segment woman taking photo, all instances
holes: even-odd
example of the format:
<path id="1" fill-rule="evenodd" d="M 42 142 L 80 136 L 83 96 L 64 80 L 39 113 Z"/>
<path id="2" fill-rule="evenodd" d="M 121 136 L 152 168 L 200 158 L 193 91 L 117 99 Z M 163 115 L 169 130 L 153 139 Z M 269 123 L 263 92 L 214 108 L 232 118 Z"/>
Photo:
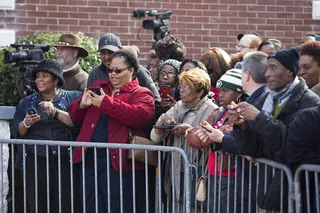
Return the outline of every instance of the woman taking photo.
<path id="1" fill-rule="evenodd" d="M 73 102 L 70 108 L 70 113 L 73 119 L 83 125 L 76 141 L 108 143 L 119 143 L 124 144 L 128 143 L 129 135 L 129 131 L 134 135 L 146 137 L 145 129 L 154 116 L 154 97 L 151 91 L 146 88 L 140 87 L 137 79 L 132 77 L 133 72 L 137 70 L 139 66 L 137 57 L 129 50 L 123 49 L 115 52 L 111 60 L 108 79 L 94 82 L 91 87 L 100 88 L 95 92 L 90 88 L 86 88 L 83 95 Z M 120 202 L 123 197 L 123 212 L 133 212 L 133 174 L 135 172 L 135 187 L 137 191 L 136 195 L 144 192 L 143 188 L 145 184 L 144 177 L 144 164 L 136 163 L 134 172 L 132 166 L 131 160 L 127 160 L 127 150 L 122 149 L 122 165 L 120 165 L 120 159 L 119 149 L 109 149 L 110 156 L 106 156 L 106 149 L 97 149 L 97 158 L 95 163 L 93 147 L 85 150 L 85 190 L 81 191 L 85 194 L 86 213 L 96 213 L 95 192 L 95 179 L 97 178 L 98 188 L 98 213 L 107 212 L 109 207 L 113 213 L 121 212 Z M 82 161 L 82 147 L 77 147 L 74 152 L 73 161 L 78 162 Z M 139 203 L 139 198 L 137 198 L 137 212 L 142 212 L 138 210 L 145 202 Z M 120 166 L 122 171 L 122 183 L 120 181 Z M 108 188 L 107 176 L 110 178 L 110 188 Z M 97 167 L 97 177 L 95 175 L 95 167 Z M 110 190 L 110 197 L 108 197 L 108 190 Z M 122 184 L 122 191 L 119 189 Z M 110 164 L 107 163 L 110 158 Z M 109 173 L 106 172 L 110 169 Z"/>
<path id="2" fill-rule="evenodd" d="M 207 98 L 207 95 L 210 90 L 210 78 L 206 72 L 198 68 L 195 68 L 181 74 L 179 82 L 179 88 L 181 100 L 179 101 L 170 109 L 166 113 L 162 114 L 156 123 L 156 126 L 161 126 L 165 127 L 169 125 L 176 125 L 171 131 L 173 135 L 173 139 L 166 145 L 182 148 L 187 154 L 190 159 L 190 162 L 198 164 L 198 159 L 201 154 L 198 150 L 192 148 L 185 143 L 185 135 L 187 130 L 200 124 L 200 122 L 207 119 L 217 107 L 211 100 Z M 178 153 L 174 153 L 174 160 L 173 158 L 174 166 L 172 163 L 171 155 L 168 155 L 164 163 L 165 169 L 164 167 L 165 173 L 164 188 L 166 193 L 169 198 L 174 197 L 175 202 L 178 202 L 184 194 L 180 189 L 182 168 L 183 168 L 181 157 Z M 168 132 L 161 128 L 154 128 L 151 133 L 151 139 L 156 142 L 160 142 L 164 139 Z M 174 184 L 171 180 L 172 174 L 171 165 L 175 168 L 174 172 L 175 182 Z M 172 187 L 174 187 L 176 194 L 172 196 Z M 181 187 L 182 190 L 183 185 Z"/>
<path id="3" fill-rule="evenodd" d="M 181 62 L 178 61 L 173 59 L 168 59 L 159 65 L 158 69 L 159 79 L 159 91 L 161 98 L 161 106 L 163 110 L 162 112 L 164 112 L 171 108 L 171 107 L 175 105 L 176 101 L 180 100 L 179 93 L 179 91 L 177 87 L 178 86 L 179 76 L 180 66 Z"/>
<path id="4" fill-rule="evenodd" d="M 73 139 L 70 130 L 73 123 L 68 113 L 69 107 L 72 101 L 79 97 L 81 93 L 76 91 L 66 91 L 59 88 L 64 85 L 62 68 L 55 60 L 42 60 L 32 72 L 32 79 L 35 80 L 38 92 L 35 93 L 25 98 L 17 105 L 11 130 L 12 135 L 16 138 L 20 138 L 38 140 L 49 140 L 68 141 Z M 26 184 L 27 200 L 30 212 L 36 212 L 36 204 L 35 200 L 37 197 L 38 203 L 38 212 L 47 212 L 47 204 L 50 205 L 50 212 L 59 211 L 59 190 L 61 190 L 61 206 L 62 212 L 71 212 L 71 194 L 69 154 L 68 146 L 60 146 L 61 163 L 58 165 L 58 146 L 48 146 L 49 152 L 49 169 L 46 165 L 46 146 L 42 145 L 36 146 L 36 154 L 34 145 L 26 145 Z M 22 163 L 22 148 L 20 145 L 18 153 L 18 165 L 20 167 Z M 58 189 L 58 166 L 61 168 L 61 189 Z M 50 199 L 49 204 L 47 202 L 47 183 L 50 191 Z M 37 182 L 37 191 L 35 191 L 35 179 Z M 35 178 L 35 168 L 37 168 L 37 177 Z M 35 163 L 35 154 L 38 160 Z M 48 168 L 49 174 L 46 173 Z M 48 177 L 49 183 L 47 181 Z"/>

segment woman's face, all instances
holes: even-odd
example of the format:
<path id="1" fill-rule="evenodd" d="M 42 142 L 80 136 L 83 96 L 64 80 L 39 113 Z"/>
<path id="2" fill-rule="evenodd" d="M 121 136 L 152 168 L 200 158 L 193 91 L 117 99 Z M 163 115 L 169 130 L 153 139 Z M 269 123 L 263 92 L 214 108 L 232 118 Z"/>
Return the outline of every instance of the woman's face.
<path id="1" fill-rule="evenodd" d="M 304 78 L 305 81 L 309 88 L 311 88 L 315 86 L 315 85 L 319 83 L 320 73 L 320 65 L 316 62 L 318 61 L 314 60 L 312 56 L 307 55 L 303 55 L 301 56 L 300 57 L 300 71 L 298 74 L 298 76 Z"/>
<path id="2" fill-rule="evenodd" d="M 192 106 L 196 105 L 198 101 L 199 101 L 201 96 L 201 92 L 199 93 L 196 92 L 192 85 L 188 84 L 182 84 L 178 86 L 180 87 L 179 88 L 180 96 L 182 103 L 186 104 L 188 106 Z"/>
<path id="3" fill-rule="evenodd" d="M 121 57 L 116 57 L 111 60 L 111 62 L 109 71 L 109 79 L 111 84 L 114 89 L 119 89 L 121 88 L 132 81 L 132 74 L 134 70 L 131 66 L 131 68 L 125 63 L 125 59 Z M 111 72 L 112 70 L 112 74 Z"/>
<path id="4" fill-rule="evenodd" d="M 167 65 L 163 65 L 160 71 L 159 76 L 159 84 L 162 85 L 168 85 L 172 87 L 176 86 L 177 78 L 177 74 L 175 68 L 170 65 L 166 64 Z"/>
<path id="5" fill-rule="evenodd" d="M 185 71 L 187 71 L 196 67 L 193 63 L 189 62 L 188 62 L 186 63 L 185 63 L 181 69 L 180 73 L 181 71 L 181 73 Z"/>
<path id="6" fill-rule="evenodd" d="M 151 59 L 149 63 L 149 71 L 151 74 L 153 81 L 156 82 L 158 81 L 158 67 L 160 60 L 158 59 Z"/>
<path id="7" fill-rule="evenodd" d="M 58 79 L 55 79 L 52 74 L 51 74 L 47 72 L 39 72 L 35 74 L 37 75 L 36 76 L 35 80 L 37 87 L 38 91 L 41 93 L 45 93 L 54 91 L 58 82 Z"/>
<path id="8" fill-rule="evenodd" d="M 222 87 L 218 89 L 219 91 L 219 104 L 225 108 L 233 101 L 236 103 L 237 103 L 239 98 L 241 97 L 241 93 L 239 93 L 231 89 L 224 87 Z"/>

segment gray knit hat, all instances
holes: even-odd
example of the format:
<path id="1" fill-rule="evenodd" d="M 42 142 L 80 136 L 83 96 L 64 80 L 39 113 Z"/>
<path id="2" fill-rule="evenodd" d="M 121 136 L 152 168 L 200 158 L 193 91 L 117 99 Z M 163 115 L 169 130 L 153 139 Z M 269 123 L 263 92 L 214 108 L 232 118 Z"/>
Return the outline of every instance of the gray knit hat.
<path id="1" fill-rule="evenodd" d="M 174 59 L 169 59 L 165 61 L 159 65 L 158 69 L 161 70 L 161 68 L 165 65 L 170 65 L 175 68 L 175 69 L 178 75 L 179 71 L 180 73 L 180 68 L 181 62 Z"/>
<path id="2" fill-rule="evenodd" d="M 217 82 L 216 84 L 216 88 L 225 87 L 233 90 L 240 93 L 247 94 L 247 93 L 242 90 L 242 86 L 241 79 L 242 73 L 240 69 L 238 69 L 234 68 L 229 70 L 223 75 L 221 77 Z"/>

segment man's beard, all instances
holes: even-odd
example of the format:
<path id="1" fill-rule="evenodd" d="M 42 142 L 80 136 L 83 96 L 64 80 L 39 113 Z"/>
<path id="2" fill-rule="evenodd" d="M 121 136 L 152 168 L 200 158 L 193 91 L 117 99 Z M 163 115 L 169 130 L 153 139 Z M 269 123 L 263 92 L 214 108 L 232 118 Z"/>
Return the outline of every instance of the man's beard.
<path id="1" fill-rule="evenodd" d="M 57 58 L 56 61 L 62 66 L 64 66 L 65 62 L 66 61 L 62 58 Z"/>
<path id="2" fill-rule="evenodd" d="M 67 65 L 71 65 L 70 64 L 73 60 L 72 56 L 67 56 L 65 59 L 61 57 L 60 57 L 56 59 L 59 64 L 64 67 Z"/>

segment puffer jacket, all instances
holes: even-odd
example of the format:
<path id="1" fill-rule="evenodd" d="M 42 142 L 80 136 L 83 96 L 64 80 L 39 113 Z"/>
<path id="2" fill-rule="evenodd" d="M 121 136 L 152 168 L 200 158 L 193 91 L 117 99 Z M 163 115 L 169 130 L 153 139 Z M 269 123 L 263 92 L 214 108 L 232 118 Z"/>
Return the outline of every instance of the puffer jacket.
<path id="1" fill-rule="evenodd" d="M 81 96 L 71 104 L 70 110 L 70 114 L 73 120 L 82 124 L 81 131 L 77 137 L 77 141 L 82 142 L 90 142 L 95 130 L 97 124 L 102 113 L 108 114 L 108 143 L 119 143 L 124 144 L 128 142 L 129 130 L 128 128 L 130 127 L 132 135 L 136 135 L 146 137 L 145 129 L 153 117 L 155 109 L 154 104 L 154 97 L 151 91 L 145 88 L 139 86 L 138 80 L 135 78 L 134 80 L 120 89 L 120 91 L 115 93 L 113 97 L 111 97 L 112 93 L 112 88 L 109 79 L 95 82 L 91 85 L 94 87 L 101 87 L 106 94 L 99 108 L 92 106 L 85 109 L 79 109 L 79 102 L 83 98 Z M 119 162 L 120 160 L 119 149 L 110 149 L 110 155 L 112 162 L 113 169 L 119 172 Z M 127 161 L 127 150 L 122 149 L 122 172 L 130 172 L 132 169 L 131 162 Z M 74 151 L 73 162 L 79 162 L 82 160 L 82 147 L 77 147 Z M 143 169 L 143 165 L 137 165 L 136 170 Z"/>

